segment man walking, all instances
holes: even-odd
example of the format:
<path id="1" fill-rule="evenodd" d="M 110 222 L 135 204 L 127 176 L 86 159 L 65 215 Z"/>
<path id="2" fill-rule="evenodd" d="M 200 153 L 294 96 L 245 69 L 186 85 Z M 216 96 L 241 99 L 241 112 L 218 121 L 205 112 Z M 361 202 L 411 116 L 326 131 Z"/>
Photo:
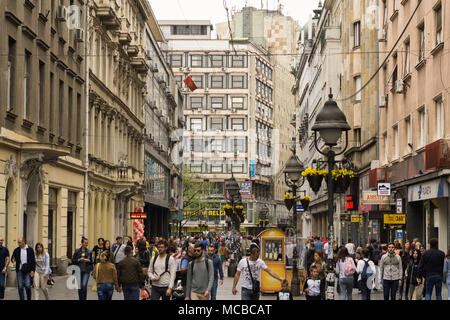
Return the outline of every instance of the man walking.
<path id="1" fill-rule="evenodd" d="M 402 273 L 403 273 L 401 257 L 395 253 L 395 246 L 393 242 L 388 245 L 388 252 L 382 256 L 380 263 L 380 272 L 383 285 L 384 300 L 389 300 L 389 295 L 391 298 L 391 300 L 396 300 L 396 294 L 398 289 L 402 282 Z"/>
<path id="2" fill-rule="evenodd" d="M 26 296 L 27 294 L 27 300 L 31 300 L 31 279 L 34 275 L 36 265 L 35 258 L 34 250 L 26 244 L 26 242 L 23 237 L 19 237 L 17 243 L 18 241 L 18 247 L 14 250 L 11 261 L 16 264 L 16 272 L 17 276 L 18 288 L 20 300 L 25 300 L 23 290 L 25 286 Z"/>
<path id="3" fill-rule="evenodd" d="M 174 287 L 176 274 L 176 268 L 177 268 L 175 259 L 167 253 L 168 246 L 168 242 L 164 240 L 160 240 L 158 244 L 158 255 L 152 258 L 150 262 L 148 274 L 149 277 L 152 282 L 151 295 L 151 300 L 170 300 L 171 294 Z"/>
<path id="4" fill-rule="evenodd" d="M 320 240 L 320 237 L 316 236 L 318 237 L 315 237 L 314 246 L 315 250 L 318 251 L 322 251 L 323 249 L 323 244 Z"/>
<path id="5" fill-rule="evenodd" d="M 180 269 L 179 274 L 181 278 L 181 286 L 185 289 L 186 289 L 187 277 L 187 272 L 189 264 L 189 263 L 195 259 L 194 245 L 190 244 L 189 244 L 187 248 L 187 252 L 182 258 L 180 264 Z M 184 290 L 184 295 L 185 299 L 187 297 L 186 292 L 186 290 Z"/>
<path id="6" fill-rule="evenodd" d="M 220 285 L 223 285 L 223 279 L 224 275 L 223 274 L 222 263 L 220 259 L 216 254 L 215 256 L 215 248 L 213 244 L 210 244 L 207 249 L 208 256 L 207 254 L 206 258 L 212 261 L 214 269 L 214 280 L 213 285 L 211 291 L 211 300 L 216 300 L 216 296 L 219 283 L 219 275 L 220 277 Z"/>
<path id="7" fill-rule="evenodd" d="M 349 254 L 353 259 L 355 256 L 355 246 L 352 242 L 350 238 L 349 237 L 348 242 L 345 246 L 347 249 Z"/>
<path id="8" fill-rule="evenodd" d="M 118 275 L 119 291 L 123 290 L 124 300 L 139 300 L 140 294 L 140 290 L 144 285 L 145 277 L 144 277 L 141 265 L 138 259 L 134 258 L 132 255 L 133 248 L 127 245 L 124 250 L 125 258 L 118 263 L 118 267 L 117 271 Z"/>
<path id="9" fill-rule="evenodd" d="M 431 300 L 432 292 L 434 286 L 436 289 L 436 300 L 442 300 L 442 291 L 443 271 L 444 267 L 445 253 L 438 249 L 438 239 L 434 238 L 430 240 L 430 249 L 425 251 L 422 255 L 419 265 L 419 277 L 416 281 L 420 284 L 425 277 L 425 300 Z"/>
<path id="10" fill-rule="evenodd" d="M 6 246 L 5 248 L 3 245 L 4 241 L 3 237 L 0 236 L 0 300 L 3 300 L 4 298 L 5 287 L 6 275 L 7 268 L 9 264 L 10 260 L 10 256 L 9 251 Z"/>
<path id="11" fill-rule="evenodd" d="M 204 249 L 202 243 L 196 243 L 194 250 L 195 254 L 195 260 L 190 262 L 188 268 L 187 275 L 186 296 L 186 300 L 209 300 L 214 278 L 214 272 L 213 265 L 212 261 L 204 258 Z"/>
<path id="12" fill-rule="evenodd" d="M 113 245 L 111 249 L 113 254 L 114 260 L 115 266 L 116 264 L 116 270 L 118 266 L 118 263 L 122 261 L 125 257 L 125 247 L 126 247 L 123 243 L 123 238 L 120 236 L 119 235 L 116 239 L 116 243 L 114 244 Z"/>
<path id="13" fill-rule="evenodd" d="M 284 280 L 274 272 L 268 268 L 264 261 L 259 258 L 260 252 L 259 246 L 254 243 L 250 244 L 250 255 L 248 258 L 244 258 L 239 262 L 236 273 L 234 279 L 232 291 L 233 295 L 237 295 L 237 291 L 236 287 L 238 283 L 242 271 L 243 277 L 241 297 L 242 300 L 259 300 L 260 294 L 260 279 L 261 269 L 262 269 L 271 275 L 271 276 L 280 281 Z"/>

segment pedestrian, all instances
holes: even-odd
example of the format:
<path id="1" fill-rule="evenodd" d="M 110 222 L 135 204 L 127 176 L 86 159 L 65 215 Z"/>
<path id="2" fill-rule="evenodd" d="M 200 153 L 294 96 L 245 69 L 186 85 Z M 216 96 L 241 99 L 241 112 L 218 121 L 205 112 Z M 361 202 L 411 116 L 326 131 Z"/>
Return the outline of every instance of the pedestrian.
<path id="1" fill-rule="evenodd" d="M 253 242 L 250 246 L 250 256 L 247 258 L 242 258 L 239 263 L 237 267 L 237 271 L 234 278 L 233 286 L 232 291 L 233 295 L 237 295 L 237 291 L 236 287 L 238 283 L 241 273 L 243 274 L 241 297 L 242 300 L 259 300 L 260 294 L 260 283 L 261 269 L 265 271 L 273 277 L 281 282 L 283 279 L 278 275 L 270 269 L 267 266 L 263 260 L 259 258 L 260 254 L 260 249 L 258 245 Z"/>
<path id="2" fill-rule="evenodd" d="M 201 241 L 200 241 L 203 245 L 205 251 L 206 253 L 207 247 L 209 244 L 208 240 L 207 240 L 206 236 L 203 236 Z"/>
<path id="3" fill-rule="evenodd" d="M 41 243 L 37 243 L 35 247 L 35 252 L 36 270 L 33 278 L 34 290 L 34 300 L 39 300 L 39 288 L 43 291 L 46 300 L 49 300 L 49 296 L 47 286 L 47 277 L 51 274 L 50 263 L 50 258 L 47 252 L 44 251 L 44 247 Z"/>
<path id="4" fill-rule="evenodd" d="M 98 300 L 104 301 L 108 301 L 112 300 L 113 293 L 115 288 L 117 292 L 121 292 L 118 282 L 117 272 L 115 265 L 111 261 L 110 257 L 111 255 L 110 251 L 104 250 L 100 255 L 98 260 L 99 260 L 94 269 L 93 276 L 96 281 L 97 285 L 97 290 Z"/>
<path id="5" fill-rule="evenodd" d="M 78 290 L 79 300 L 87 300 L 87 288 L 89 279 L 93 264 L 92 261 L 92 254 L 88 247 L 88 239 L 82 236 L 81 247 L 76 250 L 72 258 L 72 264 L 77 265 L 80 269 L 80 285 L 79 283 L 80 288 Z"/>
<path id="6" fill-rule="evenodd" d="M 224 278 L 221 260 L 215 254 L 215 249 L 214 244 L 210 244 L 207 249 L 207 253 L 206 258 L 211 260 L 213 264 L 214 272 L 214 278 L 213 285 L 211 289 L 211 300 L 216 300 L 218 285 L 223 285 L 223 276 Z"/>
<path id="7" fill-rule="evenodd" d="M 195 255 L 195 259 L 189 263 L 187 274 L 186 295 L 186 300 L 209 300 L 212 287 L 214 279 L 214 270 L 212 261 L 204 258 L 204 252 L 203 243 L 197 243 L 194 248 Z"/>
<path id="8" fill-rule="evenodd" d="M 395 246 L 393 242 L 388 245 L 388 252 L 382 256 L 380 263 L 380 270 L 382 285 L 383 283 L 384 300 L 389 300 L 389 296 L 392 300 L 396 300 L 396 294 L 398 290 L 402 283 L 402 264 L 401 257 L 395 253 Z"/>
<path id="9" fill-rule="evenodd" d="M 419 266 L 421 255 L 420 250 L 418 249 L 414 249 L 413 254 L 411 258 L 408 263 L 408 265 L 405 271 L 405 279 L 407 283 L 406 287 L 405 298 L 407 298 L 407 300 L 412 300 L 414 292 L 418 286 L 420 284 L 416 281 L 419 277 Z M 420 297 L 422 297 L 422 292 L 420 292 Z"/>
<path id="10" fill-rule="evenodd" d="M 18 246 L 14 251 L 12 256 L 11 261 L 16 264 L 16 271 L 18 288 L 20 300 L 25 300 L 23 291 L 25 287 L 27 298 L 27 300 L 31 300 L 31 279 L 34 275 L 35 271 L 35 254 L 33 249 L 27 245 L 25 240 L 23 237 L 19 237 L 17 242 Z"/>
<path id="11" fill-rule="evenodd" d="M 315 246 L 313 240 L 310 241 L 309 249 L 310 250 L 306 251 L 305 262 L 305 268 L 307 272 L 307 277 L 311 276 L 310 275 L 310 267 L 314 261 Z"/>
<path id="12" fill-rule="evenodd" d="M 304 289 L 303 289 L 306 294 L 306 300 L 321 300 L 321 297 L 325 295 L 324 294 L 321 289 L 322 287 L 320 277 L 319 279 L 318 268 L 315 266 L 311 266 L 310 271 L 310 276 L 305 283 Z"/>
<path id="13" fill-rule="evenodd" d="M 136 253 L 135 257 L 137 258 L 140 263 L 143 270 L 143 273 L 145 277 L 147 277 L 149 264 L 150 264 L 150 253 L 148 249 L 147 248 L 146 243 L 143 239 L 139 239 L 136 248 Z"/>
<path id="14" fill-rule="evenodd" d="M 104 251 L 109 251 L 110 253 L 110 262 L 114 264 L 114 255 L 112 250 L 111 249 L 111 244 L 110 240 L 105 240 L 104 245 Z"/>
<path id="15" fill-rule="evenodd" d="M 323 249 L 323 244 L 320 240 L 320 237 L 316 236 L 318 237 L 315 237 L 314 246 L 315 250 L 318 251 L 322 251 Z"/>
<path id="16" fill-rule="evenodd" d="M 9 251 L 7 247 L 3 246 L 4 240 L 4 238 L 0 236 L 0 271 L 1 269 L 0 276 L 0 300 L 4 299 L 5 288 L 6 276 L 7 269 L 9 265 L 10 260 L 10 256 Z"/>
<path id="17" fill-rule="evenodd" d="M 160 240 L 158 244 L 158 254 L 152 258 L 148 270 L 148 276 L 152 282 L 151 295 L 151 300 L 170 300 L 175 283 L 176 273 L 176 268 L 177 268 L 175 259 L 167 253 L 168 247 L 168 242 L 165 240 Z"/>
<path id="18" fill-rule="evenodd" d="M 400 255 L 402 260 L 402 271 L 403 269 L 402 276 L 402 284 L 400 287 L 400 300 L 402 300 L 403 296 L 403 292 L 405 296 L 405 300 L 408 300 L 408 294 L 409 284 L 405 279 L 405 273 L 407 269 L 411 256 L 410 255 L 410 242 L 406 241 Z"/>
<path id="19" fill-rule="evenodd" d="M 290 290 L 289 283 L 287 279 L 284 279 L 281 284 L 282 289 L 277 294 L 277 300 L 293 300 L 293 297 Z"/>
<path id="20" fill-rule="evenodd" d="M 322 251 L 316 251 L 314 254 L 314 261 L 311 265 L 310 270 L 313 265 L 317 268 L 319 278 L 321 281 L 321 286 L 320 290 L 323 295 L 322 297 L 321 295 L 321 300 L 325 300 L 325 283 L 327 272 L 327 267 L 323 259 L 323 255 Z"/>
<path id="21" fill-rule="evenodd" d="M 326 237 L 324 237 L 323 240 L 323 245 L 324 243 L 323 247 L 324 261 L 326 263 L 328 263 L 328 256 L 329 246 L 329 242 L 328 242 Z"/>
<path id="22" fill-rule="evenodd" d="M 144 283 L 145 279 L 142 270 L 142 268 L 139 262 L 136 258 L 132 256 L 133 248 L 130 246 L 126 246 L 124 250 L 125 256 L 118 264 L 117 272 L 118 280 L 119 287 L 121 287 L 124 295 L 124 300 L 139 300 L 140 294 L 140 289 L 144 287 Z"/>
<path id="23" fill-rule="evenodd" d="M 450 247 L 447 252 L 446 257 L 444 264 L 443 275 L 443 280 L 446 284 L 448 293 L 448 300 L 450 300 Z"/>
<path id="24" fill-rule="evenodd" d="M 350 238 L 349 237 L 347 244 L 344 246 L 347 248 L 348 252 L 349 255 L 354 258 L 355 256 L 355 246 L 352 242 Z"/>
<path id="25" fill-rule="evenodd" d="M 242 256 L 248 256 L 249 249 L 251 242 L 246 235 L 244 235 L 241 241 L 241 248 Z"/>
<path id="26" fill-rule="evenodd" d="M 102 238 L 98 238 L 98 242 L 97 243 L 92 250 L 92 260 L 94 265 L 95 265 L 99 262 L 100 256 L 100 255 L 105 249 L 104 244 L 105 240 Z"/>
<path id="27" fill-rule="evenodd" d="M 350 256 L 347 248 L 345 246 L 339 250 L 337 257 L 337 261 L 335 271 L 339 277 L 340 295 L 340 300 L 352 300 L 352 293 L 354 281 L 353 276 L 356 271 L 356 267 L 353 258 Z"/>
<path id="28" fill-rule="evenodd" d="M 228 260 L 230 256 L 230 252 L 228 248 L 226 247 L 225 242 L 226 241 L 222 241 L 220 244 L 219 250 L 218 253 L 219 253 L 222 264 L 222 269 L 225 270 L 227 260 Z"/>
<path id="29" fill-rule="evenodd" d="M 368 283 L 371 279 L 370 279 L 376 272 L 375 264 L 369 258 L 369 254 L 370 254 L 368 249 L 362 249 L 362 258 L 357 263 L 356 273 L 359 275 L 358 278 L 359 287 L 361 290 L 362 300 L 370 300 L 371 289 L 369 288 Z"/>
<path id="30" fill-rule="evenodd" d="M 113 253 L 114 262 L 116 266 L 116 270 L 118 267 L 118 263 L 120 263 L 125 257 L 125 247 L 126 247 L 123 243 L 123 239 L 121 236 L 117 236 L 119 237 L 116 237 L 116 243 L 114 244 L 113 245 L 111 249 Z"/>
<path id="31" fill-rule="evenodd" d="M 157 255 L 158 253 L 158 251 L 156 247 L 155 246 L 155 240 L 153 239 L 152 238 L 149 242 L 148 251 L 149 249 L 150 255 L 150 259 Z"/>
<path id="32" fill-rule="evenodd" d="M 187 248 L 187 252 L 183 257 L 181 260 L 180 267 L 179 275 L 178 276 L 181 280 L 181 285 L 183 289 L 185 299 L 187 296 L 186 290 L 187 278 L 187 274 L 189 263 L 195 259 L 195 255 L 194 246 L 193 244 L 189 244 Z"/>
<path id="33" fill-rule="evenodd" d="M 445 253 L 438 249 L 438 239 L 434 238 L 430 240 L 430 249 L 422 253 L 421 259 L 419 265 L 419 276 L 418 283 L 422 282 L 421 278 L 425 278 L 425 300 L 431 300 L 432 291 L 435 286 L 436 296 L 436 300 L 442 300 L 442 287 Z"/>

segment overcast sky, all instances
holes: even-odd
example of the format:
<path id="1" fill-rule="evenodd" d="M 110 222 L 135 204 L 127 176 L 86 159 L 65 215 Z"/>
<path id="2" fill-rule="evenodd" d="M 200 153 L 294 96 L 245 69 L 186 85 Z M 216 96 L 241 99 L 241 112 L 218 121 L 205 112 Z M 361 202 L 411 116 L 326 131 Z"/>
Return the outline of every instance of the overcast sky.
<path id="1" fill-rule="evenodd" d="M 158 20 L 211 20 L 213 24 L 227 21 L 226 14 L 224 7 L 224 1 L 226 2 L 229 9 L 236 9 L 237 11 L 243 7 L 246 3 L 250 6 L 261 8 L 261 1 L 264 3 L 264 9 L 267 9 L 267 3 L 270 9 L 276 9 L 280 2 L 284 7 L 283 14 L 291 16 L 302 25 L 306 23 L 313 9 L 317 8 L 318 0 L 228 0 L 149 0 L 153 10 Z"/>

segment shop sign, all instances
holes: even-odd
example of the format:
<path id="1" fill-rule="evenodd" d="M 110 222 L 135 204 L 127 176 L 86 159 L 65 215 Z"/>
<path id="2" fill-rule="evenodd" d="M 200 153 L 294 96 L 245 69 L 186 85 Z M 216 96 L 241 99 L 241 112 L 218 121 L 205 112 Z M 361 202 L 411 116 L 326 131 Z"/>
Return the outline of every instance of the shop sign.
<path id="1" fill-rule="evenodd" d="M 391 194 L 391 187 L 390 183 L 378 183 L 378 195 L 381 196 L 390 196 Z"/>
<path id="2" fill-rule="evenodd" d="M 363 204 L 379 205 L 380 204 L 390 204 L 391 200 L 390 196 L 382 196 L 378 195 L 377 191 L 363 191 L 363 198 L 362 200 Z"/>
<path id="3" fill-rule="evenodd" d="M 402 212 L 402 199 L 400 198 L 398 199 L 396 199 L 396 212 L 397 214 L 401 214 Z"/>
<path id="4" fill-rule="evenodd" d="M 304 212 L 305 211 L 302 205 L 300 204 L 299 203 L 296 207 L 296 211 L 299 213 Z"/>
<path id="5" fill-rule="evenodd" d="M 445 179 L 436 179 L 434 180 L 414 185 L 408 187 L 408 201 L 410 202 L 426 200 L 440 198 L 444 197 L 448 197 L 449 195 L 448 185 Z"/>
<path id="6" fill-rule="evenodd" d="M 141 208 L 137 207 L 136 207 L 134 211 L 135 212 L 130 212 L 130 219 L 147 219 L 147 213 L 143 212 Z"/>
<path id="7" fill-rule="evenodd" d="M 394 225 L 405 224 L 406 224 L 406 215 L 404 214 L 384 214 L 384 224 Z"/>
<path id="8" fill-rule="evenodd" d="M 351 215 L 351 222 L 354 223 L 358 223 L 363 221 L 363 219 L 362 215 Z"/>

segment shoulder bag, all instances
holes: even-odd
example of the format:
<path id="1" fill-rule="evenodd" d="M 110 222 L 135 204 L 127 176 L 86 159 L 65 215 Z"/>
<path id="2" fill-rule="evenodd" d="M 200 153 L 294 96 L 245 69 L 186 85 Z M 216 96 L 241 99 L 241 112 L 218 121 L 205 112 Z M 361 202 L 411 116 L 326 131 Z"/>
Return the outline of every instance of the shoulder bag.
<path id="1" fill-rule="evenodd" d="M 254 279 L 252 274 L 248 259 L 247 257 L 247 262 L 248 268 L 252 283 L 252 290 L 254 294 L 259 294 L 260 292 L 260 281 Z"/>
<path id="2" fill-rule="evenodd" d="M 95 292 L 97 291 L 98 277 L 99 264 L 100 264 L 99 262 L 96 266 L 96 270 L 95 273 L 96 271 L 95 283 L 93 287 L 92 286 L 92 291 L 96 291 Z"/>

